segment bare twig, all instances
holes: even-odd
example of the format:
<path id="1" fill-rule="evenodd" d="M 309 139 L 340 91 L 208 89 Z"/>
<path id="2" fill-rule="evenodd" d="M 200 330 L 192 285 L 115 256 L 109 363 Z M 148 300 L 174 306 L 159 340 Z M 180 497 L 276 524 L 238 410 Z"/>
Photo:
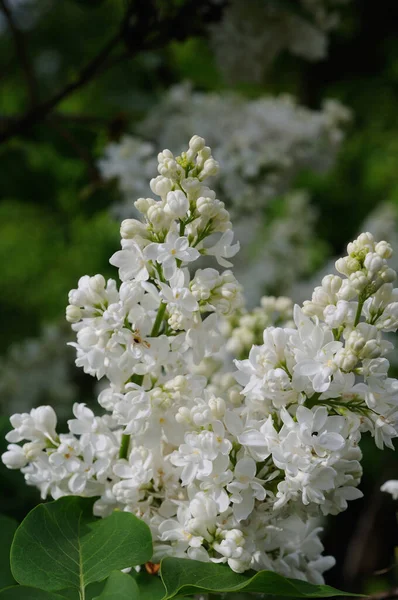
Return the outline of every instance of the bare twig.
<path id="1" fill-rule="evenodd" d="M 52 121 L 57 121 L 63 123 L 92 126 L 107 125 L 112 119 L 110 116 L 109 118 L 100 116 L 83 114 L 76 113 L 60 112 L 59 111 L 51 113 L 50 117 Z M 15 116 L 0 114 L 0 128 L 2 123 L 9 125 L 17 123 L 19 119 Z"/>
<path id="2" fill-rule="evenodd" d="M 83 68 L 75 79 L 65 86 L 51 98 L 35 106 L 19 117 L 6 127 L 0 134 L 0 142 L 3 142 L 12 137 L 23 132 L 42 119 L 49 115 L 60 102 L 90 82 L 96 75 L 104 73 L 109 68 L 113 66 L 113 62 L 107 63 L 108 58 L 114 49 L 122 39 L 123 31 L 126 21 L 130 16 L 130 4 L 126 11 L 125 16 L 116 34 L 109 40 L 98 54 Z M 123 57 L 130 56 L 134 53 L 127 54 Z M 6 0 L 0 0 L 1 4 Z"/>
<path id="3" fill-rule="evenodd" d="M 34 107 L 37 103 L 39 99 L 38 94 L 38 88 L 33 68 L 30 62 L 23 34 L 19 29 L 15 21 L 11 10 L 8 4 L 8 0 L 0 0 L 0 6 L 4 14 L 13 37 L 18 58 L 24 73 L 28 91 L 31 107 Z"/>
<path id="4" fill-rule="evenodd" d="M 51 125 L 68 144 L 72 147 L 75 152 L 87 167 L 87 171 L 93 183 L 97 183 L 101 181 L 101 177 L 99 172 L 92 158 L 91 154 L 87 151 L 85 147 L 81 145 L 73 135 L 58 122 L 52 118 L 50 120 Z"/>
<path id="5" fill-rule="evenodd" d="M 10 119 L 0 118 L 0 143 L 5 141 L 16 135 L 24 134 L 33 126 L 53 114 L 60 103 L 76 91 L 90 83 L 96 77 L 101 75 L 113 67 L 145 50 L 161 48 L 172 39 L 183 40 L 188 35 L 197 35 L 203 26 L 203 22 L 207 23 L 213 13 L 214 3 L 210 1 L 199 3 L 194 0 L 190 0 L 183 4 L 181 8 L 174 8 L 166 19 L 164 15 L 169 9 L 167 3 L 164 3 L 165 10 L 159 13 L 157 0 L 125 0 L 125 12 L 117 32 L 105 45 L 102 49 L 80 72 L 75 78 L 47 100 L 37 103 L 21 115 L 13 115 Z M 118 53 L 112 54 L 120 42 L 123 46 Z M 8 0 L 0 0 L 0 6 L 5 4 Z M 216 14 L 221 14 L 218 8 Z M 192 18 L 195 14 L 199 18 Z"/>
<path id="6" fill-rule="evenodd" d="M 397 568 L 398 565 L 394 563 L 394 564 L 391 565 L 382 569 L 380 569 L 376 571 L 372 572 L 374 573 L 372 574 L 377 576 L 386 574 Z"/>

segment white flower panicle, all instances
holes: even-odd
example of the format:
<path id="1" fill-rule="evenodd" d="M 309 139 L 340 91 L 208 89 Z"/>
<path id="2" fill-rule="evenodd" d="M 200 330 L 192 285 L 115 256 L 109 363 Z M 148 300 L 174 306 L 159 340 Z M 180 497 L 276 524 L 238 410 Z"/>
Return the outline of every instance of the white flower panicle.
<path id="1" fill-rule="evenodd" d="M 325 58 L 327 54 L 329 32 L 339 26 L 341 7 L 349 0 L 298 0 L 293 4 L 269 0 L 249 0 L 245 3 L 235 0 L 231 0 L 224 11 L 222 21 L 211 26 L 211 42 L 218 63 L 225 77 L 230 81 L 261 82 L 272 64 L 281 52 L 285 51 L 309 61 L 317 61 Z"/>
<path id="2" fill-rule="evenodd" d="M 68 433 L 58 433 L 55 411 L 47 405 L 11 417 L 12 430 L 6 437 L 10 443 L 2 458 L 7 467 L 21 469 L 28 484 L 39 487 L 43 498 L 71 495 L 99 496 L 94 505 L 95 515 L 106 516 L 116 509 L 133 512 L 151 527 L 155 549 L 154 562 L 168 555 L 227 564 L 235 571 L 270 569 L 287 576 L 322 583 L 324 571 L 332 566 L 335 559 L 323 556 L 318 517 L 343 511 L 350 500 L 360 497 L 361 453 L 358 444 L 362 433 L 370 430 L 379 447 L 390 446 L 397 435 L 398 382 L 388 376 L 389 364 L 385 356 L 391 347 L 382 334 L 398 329 L 398 291 L 391 286 L 396 274 L 388 265 L 392 248 L 366 232 L 348 247 L 348 255 L 336 263 L 341 276 L 329 274 L 315 290 L 311 301 L 295 307 L 285 298 L 262 299 L 262 308 L 245 314 L 240 287 L 229 268 L 240 245 L 234 243 L 229 214 L 205 182 L 219 167 L 202 138 L 194 135 L 187 151 L 176 157 L 167 149 L 158 155 L 158 176 L 151 180 L 151 189 L 158 198 L 140 198 L 135 204 L 143 220 L 124 220 L 121 229 L 121 249 L 112 256 L 111 263 L 119 269 L 120 285 L 99 275 L 81 277 L 77 289 L 70 291 L 67 318 L 76 334 L 76 364 L 92 375 L 108 382 L 97 399 L 104 416 L 97 416 L 84 404 L 75 403 Z M 235 376 L 219 366 L 228 350 L 238 356 Z M 224 271 L 211 267 L 195 269 L 194 262 L 204 255 L 212 256 Z"/>
<path id="3" fill-rule="evenodd" d="M 311 110 L 298 104 L 290 95 L 268 96 L 248 100 L 242 96 L 232 92 L 208 93 L 194 91 L 189 83 L 174 86 L 150 112 L 133 135 L 124 135 L 119 142 L 110 144 L 98 165 L 102 175 L 106 179 L 117 177 L 119 187 L 126 201 L 123 206 L 114 207 L 119 216 L 131 215 L 131 202 L 139 195 L 151 193 L 147 184 L 148 172 L 153 172 L 156 164 L 156 146 L 145 139 L 156 140 L 157 147 L 167 144 L 177 153 L 185 147 L 187 137 L 195 130 L 208 140 L 221 166 L 216 189 L 227 205 L 246 215 L 261 208 L 272 199 L 288 191 L 298 172 L 307 168 L 321 173 L 331 167 L 340 148 L 347 122 L 350 118 L 350 112 L 336 100 L 326 100 L 320 110 Z M 156 194 L 163 194 L 167 184 L 162 180 L 156 184 Z M 174 195 L 168 204 L 177 202 Z"/>

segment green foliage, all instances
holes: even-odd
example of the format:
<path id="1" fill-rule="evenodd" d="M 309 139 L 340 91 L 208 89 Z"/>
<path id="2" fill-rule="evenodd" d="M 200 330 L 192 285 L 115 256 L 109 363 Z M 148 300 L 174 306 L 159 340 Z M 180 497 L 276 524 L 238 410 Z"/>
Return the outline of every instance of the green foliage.
<path id="1" fill-rule="evenodd" d="M 160 577 L 155 575 L 149 575 L 144 569 L 136 576 L 136 581 L 138 585 L 140 593 L 140 600 L 162 600 L 166 594 L 165 588 Z"/>
<path id="2" fill-rule="evenodd" d="M 99 596 L 102 592 L 106 584 L 107 580 L 100 582 L 96 582 L 91 584 L 86 587 L 85 592 L 85 600 L 93 600 Z M 67 600 L 81 600 L 80 593 L 76 588 L 67 588 L 59 591 L 60 595 Z"/>
<path id="3" fill-rule="evenodd" d="M 64 597 L 60 595 L 42 590 L 33 587 L 25 586 L 14 586 L 6 588 L 0 591 L 0 599 L 3 600 L 64 600 Z"/>
<path id="4" fill-rule="evenodd" d="M 11 566 L 14 577 L 21 585 L 31 585 L 50 591 L 58 591 L 72 586 L 83 593 L 88 584 L 105 579 L 112 571 L 129 567 L 148 561 L 152 554 L 152 545 L 150 531 L 144 523 L 129 513 L 116 511 L 106 519 L 97 519 L 92 516 L 93 500 L 74 497 L 66 497 L 54 502 L 39 505 L 29 513 L 16 532 L 11 551 Z"/>
<path id="5" fill-rule="evenodd" d="M 142 598 L 136 581 L 130 576 L 119 571 L 115 571 L 108 578 L 103 591 L 95 600 L 138 600 Z"/>
<path id="6" fill-rule="evenodd" d="M 275 573 L 264 571 L 256 574 L 242 575 L 233 572 L 229 566 L 168 557 L 161 562 L 161 577 L 148 575 L 143 569 L 138 575 L 133 570 L 132 575 L 122 573 L 121 569 L 148 562 L 152 555 L 152 543 L 150 531 L 145 523 L 129 513 L 115 511 L 107 518 L 99 519 L 92 516 L 93 499 L 73 497 L 65 497 L 53 502 L 39 505 L 31 511 L 16 531 L 11 548 L 11 567 L 13 576 L 21 585 L 8 587 L 0 592 L 0 598 L 6 600 L 14 598 L 24 600 L 126 600 L 167 600 L 183 594 L 195 594 L 200 591 L 219 593 L 243 591 L 257 593 L 271 593 L 275 596 L 306 598 L 339 596 L 344 593 L 327 586 L 313 585 L 300 581 L 287 579 Z M 7 575 L 8 549 L 16 524 L 8 518 L 0 518 L 0 525 L 5 535 L 1 558 L 1 582 L 6 585 L 13 581 L 11 575 Z M 99 588 L 92 584 L 105 581 L 105 585 Z"/>
<path id="7" fill-rule="evenodd" d="M 335 589 L 326 585 L 316 585 L 298 580 L 288 579 L 274 572 L 264 571 L 248 575 L 235 573 L 228 566 L 212 563 L 205 563 L 188 559 L 166 558 L 161 563 L 161 576 L 167 592 L 164 600 L 168 600 L 182 594 L 196 594 L 200 592 L 221 593 L 230 593 L 242 591 L 254 593 L 261 593 L 276 596 L 298 598 L 313 598 L 355 595 Z"/>

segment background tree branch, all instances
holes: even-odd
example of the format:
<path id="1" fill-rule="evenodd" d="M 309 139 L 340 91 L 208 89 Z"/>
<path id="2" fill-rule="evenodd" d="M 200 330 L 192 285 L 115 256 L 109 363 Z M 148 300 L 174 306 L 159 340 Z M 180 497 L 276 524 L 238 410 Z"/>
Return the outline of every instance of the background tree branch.
<path id="1" fill-rule="evenodd" d="M 14 136 L 24 132 L 29 129 L 35 124 L 46 117 L 66 98 L 89 83 L 96 76 L 103 73 L 114 65 L 112 60 L 107 66 L 106 62 L 112 52 L 123 39 L 123 33 L 126 25 L 131 15 L 132 7 L 132 3 L 129 3 L 117 33 L 107 42 L 97 55 L 93 57 L 85 67 L 80 72 L 75 79 L 66 85 L 49 99 L 41 103 L 31 105 L 31 107 L 24 115 L 17 117 L 0 132 L 0 142 L 3 142 Z M 25 73 L 29 73 L 29 80 L 32 100 L 32 93 L 35 88 L 33 73 L 30 68 L 26 69 L 29 64 L 23 42 L 23 38 L 16 28 L 10 11 L 5 3 L 7 0 L 0 0 L 0 4 L 6 13 L 10 27 L 18 41 L 19 55 L 21 63 L 25 66 Z M 124 54 L 124 58 L 130 57 L 132 53 Z"/>
<path id="2" fill-rule="evenodd" d="M 205 31 L 207 23 L 219 19 L 224 5 L 224 1 L 215 7 L 213 2 L 204 2 L 198 5 L 196 0 L 189 0 L 181 6 L 171 3 L 163 4 L 157 0 L 135 1 L 131 0 L 127 3 L 125 12 L 117 31 L 102 48 L 80 71 L 78 75 L 47 100 L 41 102 L 37 101 L 37 88 L 33 71 L 30 65 L 23 37 L 16 26 L 6 0 L 0 0 L 0 5 L 5 13 L 11 30 L 14 36 L 20 61 L 24 69 L 30 92 L 31 106 L 24 114 L 0 119 L 0 143 L 6 141 L 14 136 L 26 133 L 33 126 L 46 118 L 64 100 L 99 76 L 108 71 L 115 66 L 135 56 L 141 52 L 164 47 L 173 39 L 182 40 L 191 35 L 196 35 Z M 121 51 L 112 57 L 112 53 L 119 45 L 123 45 Z"/>
<path id="3" fill-rule="evenodd" d="M 30 61 L 28 51 L 26 47 L 24 36 L 18 27 L 7 0 L 0 0 L 0 7 L 8 23 L 10 31 L 14 39 L 16 51 L 19 61 L 23 70 L 27 86 L 28 94 L 31 106 L 32 108 L 37 104 L 39 97 L 38 88 L 33 68 Z"/>

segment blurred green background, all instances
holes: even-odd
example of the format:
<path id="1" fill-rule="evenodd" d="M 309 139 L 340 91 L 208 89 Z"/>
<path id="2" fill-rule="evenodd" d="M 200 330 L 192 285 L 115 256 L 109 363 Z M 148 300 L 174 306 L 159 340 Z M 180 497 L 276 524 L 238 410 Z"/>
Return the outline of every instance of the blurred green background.
<path id="1" fill-rule="evenodd" d="M 100 162 L 112 142 L 117 144 L 125 134 L 134 133 L 155 144 L 166 134 L 145 128 L 155 110 L 167 120 L 172 109 L 159 109 L 172 87 L 188 81 L 191 94 L 216 94 L 220 100 L 233 91 L 243 103 L 288 92 L 299 104 L 318 112 L 324 98 L 336 98 L 351 111 L 350 121 L 343 126 L 344 138 L 330 167 L 322 172 L 308 164 L 296 169 L 285 190 L 305 189 L 309 199 L 302 209 L 308 211 L 308 228 L 286 229 L 285 221 L 297 218 L 282 194 L 263 200 L 257 196 L 255 218 L 263 223 L 244 260 L 258 263 L 259 243 L 263 248 L 257 274 L 273 260 L 274 270 L 283 274 L 280 279 L 265 278 L 259 293 L 289 293 L 301 301 L 324 268 L 364 226 L 395 243 L 398 238 L 398 5 L 395 0 L 354 0 L 336 3 L 341 22 L 327 34 L 328 49 L 320 60 L 308 60 L 282 45 L 271 59 L 258 39 L 259 52 L 246 63 L 242 54 L 241 74 L 236 64 L 228 71 L 222 66 L 239 45 L 231 29 L 221 45 L 212 33 L 222 27 L 227 1 L 149 0 L 145 3 L 107 0 L 0 0 L 0 159 L 2 167 L 0 182 L 0 325 L 1 329 L 0 370 L 0 401 L 2 432 L 8 430 L 8 415 L 38 404 L 53 403 L 66 418 L 74 400 L 92 402 L 96 384 L 73 367 L 73 350 L 65 346 L 74 337 L 62 320 L 69 291 L 84 273 L 116 276 L 107 259 L 119 245 L 119 215 L 134 214 L 118 179 L 105 176 Z M 349 510 L 326 524 L 325 551 L 336 555 L 339 564 L 328 575 L 328 582 L 340 588 L 366 592 L 382 591 L 398 584 L 393 547 L 398 543 L 395 513 L 392 500 L 379 492 L 380 484 L 388 478 L 398 478 L 398 462 L 391 451 L 380 452 L 364 440 L 364 499 L 351 504 Z M 36 493 L 25 486 L 21 476 L 0 466 L 2 495 L 0 512 L 21 518 L 38 499 Z M 263 4 L 299 19 L 312 19 L 305 2 L 260 0 L 243 1 L 243 21 L 255 17 L 259 39 L 270 23 L 261 19 Z M 288 266 L 274 250 L 288 230 L 291 250 L 299 259 L 288 286 L 283 285 Z M 276 29 L 270 45 L 277 43 L 283 29 Z M 232 207 L 238 221 L 245 216 L 244 210 Z M 132 185 L 141 186 L 139 172 Z M 60 102 L 55 98 L 60 91 L 65 92 Z"/>

